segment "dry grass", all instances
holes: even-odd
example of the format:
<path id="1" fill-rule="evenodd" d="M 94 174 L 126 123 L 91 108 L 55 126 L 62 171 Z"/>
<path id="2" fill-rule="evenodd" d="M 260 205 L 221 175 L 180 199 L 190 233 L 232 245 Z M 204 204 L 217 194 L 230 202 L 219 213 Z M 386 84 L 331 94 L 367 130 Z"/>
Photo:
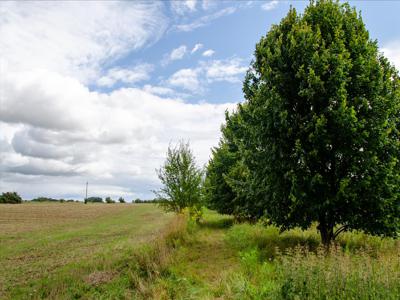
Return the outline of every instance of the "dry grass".
<path id="1" fill-rule="evenodd" d="M 123 212 L 127 209 L 131 209 L 135 205 L 127 204 L 117 204 L 113 205 L 97 204 L 65 203 L 61 204 L 55 203 L 27 203 L 22 205 L 8 204 L 2 204 L 0 207 L 0 235 L 21 233 L 29 231 L 34 231 L 42 229 L 47 230 L 58 226 L 67 225 L 71 226 L 71 223 L 93 221 L 98 218 L 105 217 Z"/>
<path id="2" fill-rule="evenodd" d="M 81 204 L 77 203 L 47 204 L 43 203 L 35 204 L 30 203 L 17 205 L 0 205 L 0 268 L 1 272 L 0 281 L 0 298 L 15 298 L 17 293 L 24 294 L 44 282 L 57 278 L 62 278 L 61 273 L 67 273 L 76 278 L 86 278 L 92 272 L 91 267 L 100 265 L 105 268 L 114 262 L 125 251 L 137 247 L 157 238 L 161 229 L 171 220 L 171 215 L 164 213 L 152 204 Z"/>

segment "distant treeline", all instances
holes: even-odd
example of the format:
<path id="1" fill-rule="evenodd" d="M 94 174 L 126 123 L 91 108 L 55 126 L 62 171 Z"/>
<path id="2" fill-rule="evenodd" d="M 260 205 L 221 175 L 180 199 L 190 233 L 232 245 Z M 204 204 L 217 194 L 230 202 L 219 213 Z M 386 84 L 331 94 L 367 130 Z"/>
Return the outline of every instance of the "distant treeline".
<path id="1" fill-rule="evenodd" d="M 131 201 L 133 202 L 131 203 L 159 203 L 160 201 L 156 199 L 146 200 L 136 199 Z"/>
<path id="2" fill-rule="evenodd" d="M 31 200 L 24 200 L 15 192 L 5 192 L 0 195 L 0 203 L 15 204 L 25 202 L 46 202 L 61 203 L 70 202 L 68 203 L 75 202 L 81 202 L 80 200 L 68 199 L 62 199 L 64 198 L 59 199 L 47 197 L 38 197 Z M 121 197 L 117 200 L 110 199 L 112 198 L 107 196 L 104 200 L 100 197 L 89 197 L 83 202 L 88 203 L 126 203 L 126 201 Z M 159 201 L 155 199 L 147 200 L 143 200 L 138 198 L 131 201 L 131 203 L 158 203 Z"/>
<path id="3" fill-rule="evenodd" d="M 68 199 L 57 199 L 45 197 L 40 197 L 30 200 L 33 202 L 62 202 L 60 203 L 67 202 L 79 202 L 78 200 Z"/>
<path id="4" fill-rule="evenodd" d="M 106 197 L 103 201 L 103 198 L 99 197 L 88 197 L 85 202 L 88 203 L 114 203 L 118 202 L 122 203 L 126 203 L 126 201 L 121 196 L 118 200 L 114 200 L 109 197 Z M 158 203 L 159 201 L 155 199 L 147 200 L 143 200 L 138 198 L 133 200 L 132 199 L 131 203 Z"/>

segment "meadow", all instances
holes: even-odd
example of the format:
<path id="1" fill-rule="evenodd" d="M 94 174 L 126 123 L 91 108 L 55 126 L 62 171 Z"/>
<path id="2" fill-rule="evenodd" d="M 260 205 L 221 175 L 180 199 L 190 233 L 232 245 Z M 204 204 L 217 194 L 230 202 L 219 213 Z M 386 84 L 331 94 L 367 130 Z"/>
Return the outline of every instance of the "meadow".
<path id="1" fill-rule="evenodd" d="M 237 223 L 230 217 L 206 210 L 202 221 L 198 223 L 191 221 L 184 215 L 166 214 L 153 204 L 81 204 L 77 203 L 49 204 L 44 203 L 36 204 L 26 203 L 18 205 L 0 205 L 0 270 L 0 299 L 210 299 L 400 299 L 400 242 L 389 238 L 383 239 L 356 232 L 344 233 L 329 251 L 321 247 L 319 235 L 315 228 L 304 231 L 296 229 L 280 234 L 277 228 L 260 224 Z"/>
<path id="2" fill-rule="evenodd" d="M 0 299 L 7 298 L 11 299 L 22 298 L 52 298 L 56 295 L 64 298 L 95 296 L 97 286 L 115 280 L 116 272 L 114 268 L 116 263 L 129 251 L 158 238 L 161 232 L 171 220 L 172 216 L 164 213 L 153 205 L 143 204 L 95 204 L 65 203 L 61 204 L 51 203 L 27 203 L 18 205 L 6 204 L 0 205 Z"/>

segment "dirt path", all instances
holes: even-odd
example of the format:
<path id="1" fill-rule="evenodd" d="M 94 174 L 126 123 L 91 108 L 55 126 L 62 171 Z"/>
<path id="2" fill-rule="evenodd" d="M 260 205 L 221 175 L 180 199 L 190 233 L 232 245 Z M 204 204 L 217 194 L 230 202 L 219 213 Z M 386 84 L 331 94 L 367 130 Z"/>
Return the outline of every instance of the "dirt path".
<path id="1" fill-rule="evenodd" d="M 181 247 L 177 253 L 175 265 L 171 268 L 173 275 L 169 277 L 174 278 L 174 284 L 167 284 L 168 288 L 174 291 L 169 293 L 169 298 L 180 299 L 220 299 L 218 291 L 222 281 L 239 267 L 239 262 L 237 252 L 229 247 L 225 240 L 225 236 L 232 222 L 230 218 L 211 213 L 206 215 L 206 220 L 191 233 L 191 238 L 189 242 Z"/>

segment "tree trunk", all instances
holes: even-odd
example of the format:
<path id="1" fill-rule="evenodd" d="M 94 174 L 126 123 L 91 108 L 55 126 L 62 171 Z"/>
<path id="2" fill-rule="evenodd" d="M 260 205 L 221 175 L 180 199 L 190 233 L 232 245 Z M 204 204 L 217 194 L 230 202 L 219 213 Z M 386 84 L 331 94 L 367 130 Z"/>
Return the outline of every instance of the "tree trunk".
<path id="1" fill-rule="evenodd" d="M 326 224 L 320 222 L 317 228 L 320 232 L 321 238 L 323 245 L 327 248 L 329 248 L 330 245 L 334 236 L 333 227 L 335 226 Z"/>

